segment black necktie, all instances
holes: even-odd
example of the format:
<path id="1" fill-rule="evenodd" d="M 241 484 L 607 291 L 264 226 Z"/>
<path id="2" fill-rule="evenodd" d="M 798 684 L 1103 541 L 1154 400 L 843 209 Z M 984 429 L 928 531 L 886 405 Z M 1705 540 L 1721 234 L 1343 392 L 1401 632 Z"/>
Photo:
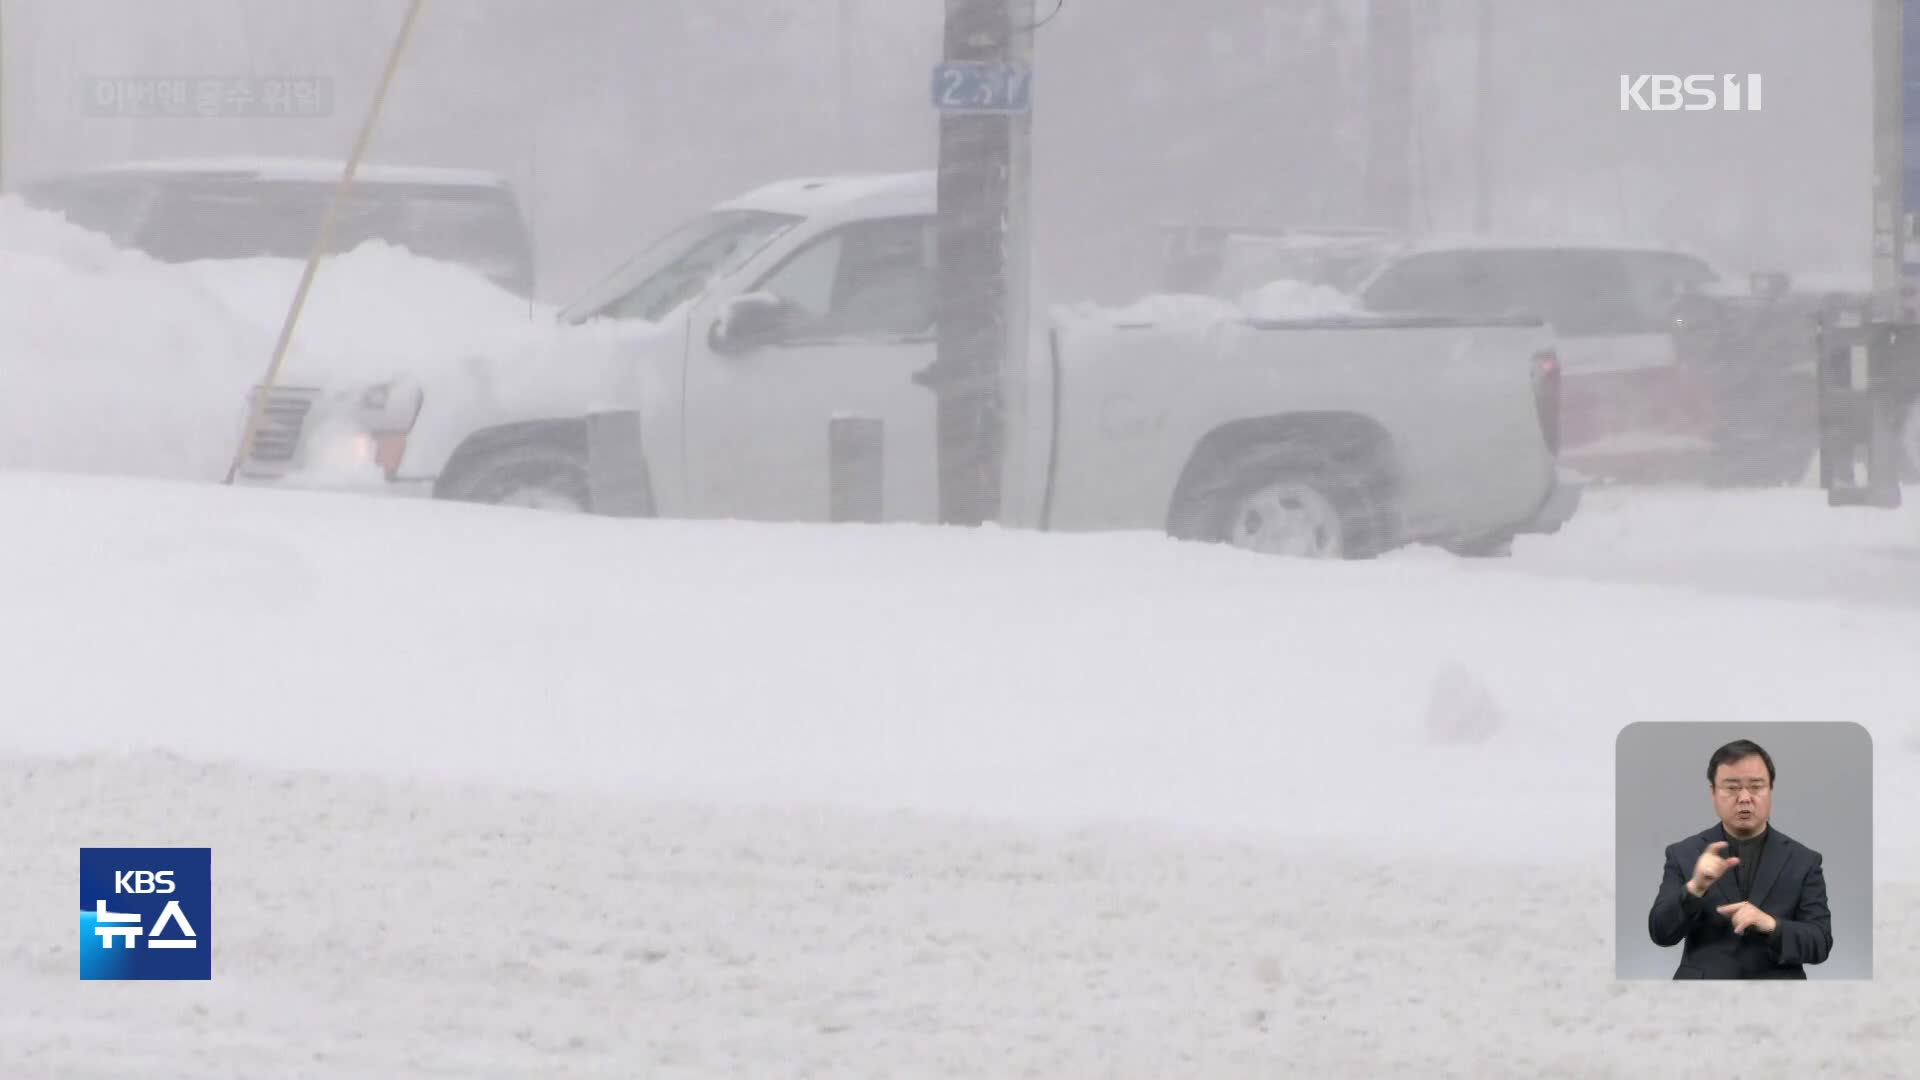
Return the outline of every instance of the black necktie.
<path id="1" fill-rule="evenodd" d="M 1735 866 L 1737 886 L 1742 899 L 1749 899 L 1754 870 L 1758 858 L 1760 845 L 1752 840 L 1739 842 L 1737 853 L 1740 861 Z"/>

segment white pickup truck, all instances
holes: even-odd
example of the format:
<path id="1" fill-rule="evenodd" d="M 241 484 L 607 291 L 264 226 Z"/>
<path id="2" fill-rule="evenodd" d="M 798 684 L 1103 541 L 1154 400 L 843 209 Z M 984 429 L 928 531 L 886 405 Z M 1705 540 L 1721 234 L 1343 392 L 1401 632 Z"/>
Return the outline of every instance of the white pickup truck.
<path id="1" fill-rule="evenodd" d="M 393 493 L 592 511 L 587 417 L 615 410 L 638 417 L 650 512 L 665 517 L 814 521 L 830 519 L 830 425 L 849 415 L 878 423 L 884 521 L 933 522 L 939 518 L 934 394 L 914 379 L 935 360 L 936 191 L 931 173 L 783 181 L 714 207 L 660 240 L 564 311 L 542 347 L 350 384 L 277 387 L 241 475 L 251 483 L 313 483 L 315 475 L 362 477 Z M 1558 369 L 1547 330 L 1538 321 L 1361 315 L 1268 323 L 1237 316 L 1194 322 L 1097 315 L 1054 319 L 1009 383 L 1002 525 L 1063 531 L 1150 530 L 1277 553 L 1357 558 L 1416 541 L 1493 554 L 1520 532 L 1552 532 L 1573 513 L 1579 490 L 1557 467 Z"/>

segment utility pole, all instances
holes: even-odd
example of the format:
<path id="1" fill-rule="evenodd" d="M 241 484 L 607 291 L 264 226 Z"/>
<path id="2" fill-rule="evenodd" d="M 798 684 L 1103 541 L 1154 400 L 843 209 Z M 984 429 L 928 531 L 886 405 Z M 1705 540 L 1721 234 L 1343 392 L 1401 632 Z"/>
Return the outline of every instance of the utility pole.
<path id="1" fill-rule="evenodd" d="M 935 73 L 932 98 L 939 109 L 937 346 L 935 363 L 916 379 L 935 393 L 940 520 L 944 524 L 979 525 L 1001 516 L 1007 403 L 1002 389 L 1024 346 L 1025 271 L 1024 211 L 1031 69 L 1018 61 L 1015 41 L 1031 33 L 1033 0 L 946 0 L 945 61 Z"/>
<path id="2" fill-rule="evenodd" d="M 837 122 L 841 145 L 840 149 L 843 163 L 857 162 L 859 145 L 854 117 L 856 90 L 854 86 L 854 40 L 857 23 L 856 0 L 838 0 L 837 7 L 838 117 Z"/>
<path id="3" fill-rule="evenodd" d="M 6 122 L 8 99 L 6 92 L 6 46 L 5 23 L 6 0 L 0 0 L 0 195 L 7 191 L 6 179 L 8 126 Z"/>
<path id="4" fill-rule="evenodd" d="M 1009 188 L 1004 262 L 1007 287 L 1002 386 L 1008 391 L 1007 413 L 1023 425 L 1030 402 L 1026 393 L 1033 383 L 1029 375 L 1031 328 L 1031 111 L 1010 115 Z M 1011 451 L 1003 436 L 995 459 L 1000 478 L 1012 478 L 1011 489 L 1000 493 L 998 509 L 1013 521 L 1026 521 L 1025 507 L 1018 501 L 1024 494 L 1025 459 L 1020 453 L 1030 442 L 1026 439 L 1012 440 Z M 1034 61 L 1036 0 L 1008 0 L 1013 27 L 1011 50 L 1013 63 L 1031 74 Z"/>
<path id="5" fill-rule="evenodd" d="M 1411 208 L 1412 52 L 1412 13 L 1410 0 L 1371 0 L 1368 17 L 1368 149 L 1366 187 L 1369 216 L 1375 226 L 1395 230 L 1407 230 Z"/>
<path id="6" fill-rule="evenodd" d="M 1908 235 L 1905 183 L 1904 138 L 1908 121 L 1904 114 L 1905 85 L 1902 71 L 1906 53 L 1902 8 L 1909 6 L 1904 0 L 1874 0 L 1872 29 L 1874 165 L 1873 198 L 1873 315 L 1876 321 L 1897 321 L 1903 319 L 1902 287 L 1904 283 L 1905 246 Z"/>
<path id="7" fill-rule="evenodd" d="M 1830 505 L 1896 508 L 1902 504 L 1900 431 L 1908 386 L 1920 381 L 1920 333 L 1908 294 L 1908 242 L 1912 236 L 1905 144 L 1920 134 L 1920 108 L 1910 97 L 1907 82 L 1920 74 L 1920 0 L 1873 0 L 1871 45 L 1873 101 L 1872 294 L 1865 325 L 1857 312 L 1830 312 L 1823 320 L 1819 336 L 1818 382 L 1819 472 Z"/>
<path id="8" fill-rule="evenodd" d="M 1474 174 L 1475 178 L 1474 229 L 1478 234 L 1486 234 L 1492 231 L 1494 188 L 1494 163 L 1497 129 L 1495 121 L 1494 34 L 1493 0 L 1478 0 L 1475 59 L 1476 69 L 1474 141 Z"/>

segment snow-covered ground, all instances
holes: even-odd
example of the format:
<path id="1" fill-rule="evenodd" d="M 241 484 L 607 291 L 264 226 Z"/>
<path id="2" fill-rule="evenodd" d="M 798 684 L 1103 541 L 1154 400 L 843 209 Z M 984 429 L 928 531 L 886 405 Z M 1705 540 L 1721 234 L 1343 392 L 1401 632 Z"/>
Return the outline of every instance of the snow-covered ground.
<path id="1" fill-rule="evenodd" d="M 87 757 L 56 762 L 0 758 L 0 802 L 15 888 L 0 894 L 0 1066 L 9 1077 L 721 1077 L 1647 1077 L 1683 1074 L 1694 1057 L 1719 1057 L 1718 1076 L 1908 1077 L 1920 952 L 1906 916 L 1920 897 L 1912 885 L 1883 886 L 1878 979 L 1727 998 L 1612 982 L 1611 885 L 1602 860 L 1561 871 L 1490 859 L 1382 858 L 1365 846 L 1332 855 L 1129 829 L 1048 830 L 818 809 L 771 811 L 208 766 L 180 760 Z M 214 981 L 203 984 L 80 983 L 74 976 L 73 847 L 85 838 L 213 845 L 218 946 Z"/>
<path id="2" fill-rule="evenodd" d="M 1920 853 L 1897 824 L 1920 819 L 1920 794 L 1899 779 L 1920 763 L 1920 515 L 1831 512 L 1814 493 L 1603 492 L 1563 536 L 1524 540 L 1513 560 L 1477 563 L 1419 550 L 1369 564 L 1295 563 L 1134 535 L 1051 537 L 992 531 L 617 521 L 365 498 L 0 473 L 9 526 L 0 563 L 0 847 L 14 857 L 0 915 L 0 1073 L 8 1076 L 593 1075 L 1647 1076 L 1738 1052 L 1740 1075 L 1902 1076 L 1920 977 Z M 1690 1002 L 1612 981 L 1612 744 L 1630 721 L 1857 719 L 1876 736 L 1876 982 Z M 216 977 L 209 985 L 82 985 L 75 976 L 74 867 L 78 846 L 171 843 L 215 847 Z"/>

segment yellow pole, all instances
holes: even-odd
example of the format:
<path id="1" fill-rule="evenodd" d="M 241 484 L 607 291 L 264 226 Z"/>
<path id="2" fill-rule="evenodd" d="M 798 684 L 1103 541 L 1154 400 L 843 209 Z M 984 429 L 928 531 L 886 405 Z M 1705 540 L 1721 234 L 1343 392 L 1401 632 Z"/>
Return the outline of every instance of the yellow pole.
<path id="1" fill-rule="evenodd" d="M 253 400 L 243 432 L 225 479 L 226 485 L 233 483 L 249 451 L 268 398 L 277 380 L 296 325 L 321 259 L 330 246 L 338 210 L 349 189 L 377 122 L 384 100 L 425 0 L 412 0 L 393 45 L 384 72 L 339 182 L 330 201 L 318 235 L 281 328 L 270 363 Z"/>

